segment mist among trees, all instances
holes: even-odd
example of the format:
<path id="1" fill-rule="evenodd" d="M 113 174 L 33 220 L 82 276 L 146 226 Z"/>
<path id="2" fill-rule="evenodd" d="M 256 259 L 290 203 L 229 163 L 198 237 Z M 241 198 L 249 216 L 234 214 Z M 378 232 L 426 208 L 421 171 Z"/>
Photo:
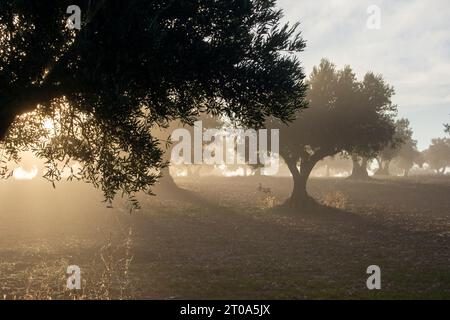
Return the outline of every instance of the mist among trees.
<path id="1" fill-rule="evenodd" d="M 1 0 L 0 5 L 0 179 L 0 282 L 0 295 L 8 299 L 111 299 L 144 298 L 172 299 L 197 298 L 267 298 L 271 299 L 409 297 L 422 296 L 450 297 L 448 280 L 450 127 L 442 118 L 442 135 L 434 137 L 424 149 L 412 111 L 396 103 L 406 94 L 396 88 L 404 84 L 382 70 L 372 70 L 350 55 L 346 64 L 325 57 L 327 52 L 303 37 L 301 19 L 289 22 L 276 0 L 89 1 L 33 1 Z M 193 157 L 198 139 L 201 153 L 232 155 L 232 161 L 181 163 L 171 158 L 179 143 L 188 142 L 172 134 L 182 128 L 192 139 L 182 154 Z M 87 269 L 86 291 L 55 290 L 53 275 L 59 275 L 69 262 Z M 380 265 L 390 282 L 379 296 L 365 290 L 367 266 Z M 77 5 L 82 12 L 80 29 L 68 27 L 68 6 Z M 220 136 L 202 139 L 209 128 L 224 134 L 230 144 L 220 144 L 221 152 L 214 148 Z M 278 168 L 278 173 L 265 176 L 261 156 Z M 314 66 L 305 65 L 305 49 L 314 53 Z M 193 125 L 201 120 L 200 134 Z M 229 132 L 245 133 L 237 138 Z"/>

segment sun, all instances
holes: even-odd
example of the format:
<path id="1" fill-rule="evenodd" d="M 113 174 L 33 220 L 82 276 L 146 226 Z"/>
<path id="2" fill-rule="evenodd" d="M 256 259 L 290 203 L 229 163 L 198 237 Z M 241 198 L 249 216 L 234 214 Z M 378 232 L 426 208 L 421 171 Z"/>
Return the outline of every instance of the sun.
<path id="1" fill-rule="evenodd" d="M 54 124 L 52 120 L 50 119 L 46 119 L 43 124 L 45 129 L 49 130 L 53 130 L 54 128 Z"/>
<path id="2" fill-rule="evenodd" d="M 27 171 L 22 168 L 23 167 L 18 167 L 18 168 L 14 170 L 13 175 L 14 179 L 17 180 L 31 180 L 35 178 L 37 176 L 38 172 L 37 166 L 33 166 L 31 170 L 32 171 Z"/>

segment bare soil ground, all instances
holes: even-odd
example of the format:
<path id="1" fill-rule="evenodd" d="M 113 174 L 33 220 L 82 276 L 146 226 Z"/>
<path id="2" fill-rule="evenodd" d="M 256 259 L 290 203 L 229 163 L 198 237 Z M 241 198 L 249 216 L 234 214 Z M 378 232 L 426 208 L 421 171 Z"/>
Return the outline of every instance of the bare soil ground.
<path id="1" fill-rule="evenodd" d="M 274 208 L 288 197 L 292 185 L 289 178 L 243 177 L 239 178 L 218 178 L 178 179 L 177 183 L 189 192 L 142 198 L 142 210 L 129 214 L 127 209 L 118 202 L 113 209 L 108 209 L 101 203 L 101 195 L 82 185 L 61 183 L 55 191 L 43 182 L 0 182 L 0 299 L 115 299 L 120 298 L 149 299 L 351 299 L 450 298 L 450 177 L 430 177 L 379 179 L 368 182 L 356 182 L 343 179 L 312 179 L 308 190 L 317 199 L 328 206 L 319 212 L 281 213 Z M 71 264 L 80 266 L 82 273 L 82 291 L 72 292 L 66 290 L 66 267 Z M 370 292 L 366 287 L 368 265 L 380 265 L 382 274 L 382 290 Z M 264 193 L 258 190 L 259 184 L 271 191 Z"/>

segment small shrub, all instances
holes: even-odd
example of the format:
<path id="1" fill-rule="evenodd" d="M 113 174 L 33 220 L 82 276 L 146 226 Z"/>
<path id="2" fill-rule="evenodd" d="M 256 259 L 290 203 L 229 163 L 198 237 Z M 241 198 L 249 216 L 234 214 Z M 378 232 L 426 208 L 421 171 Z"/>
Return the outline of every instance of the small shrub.
<path id="1" fill-rule="evenodd" d="M 274 207 L 278 204 L 278 200 L 277 199 L 273 194 L 270 188 L 267 188 L 263 187 L 261 183 L 260 183 L 257 190 L 261 193 L 263 194 L 263 198 L 262 198 L 260 207 L 263 209 L 269 209 Z"/>
<path id="2" fill-rule="evenodd" d="M 347 195 L 340 191 L 334 191 L 326 194 L 321 198 L 321 203 L 327 206 L 332 207 L 339 209 L 344 209 L 347 207 L 349 199 Z"/>

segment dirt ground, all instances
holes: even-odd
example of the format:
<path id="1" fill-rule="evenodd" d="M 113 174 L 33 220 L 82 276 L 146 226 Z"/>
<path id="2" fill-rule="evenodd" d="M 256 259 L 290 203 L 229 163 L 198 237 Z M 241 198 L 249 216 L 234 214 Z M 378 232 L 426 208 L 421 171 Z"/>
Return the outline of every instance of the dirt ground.
<path id="1" fill-rule="evenodd" d="M 356 182 L 343 179 L 311 179 L 308 191 L 325 206 L 321 212 L 282 213 L 274 208 L 288 197 L 292 186 L 290 178 L 237 177 L 233 178 L 179 178 L 177 184 L 190 192 L 141 198 L 142 210 L 130 214 L 125 206 L 117 202 L 112 209 L 106 208 L 99 193 L 81 184 L 60 183 L 56 189 L 41 181 L 0 181 L 0 299 L 116 299 L 121 298 L 154 299 L 351 299 L 450 298 L 450 177 L 434 177 L 378 179 L 368 182 Z M 66 270 L 70 264 L 81 267 L 82 291 L 66 290 Z M 366 288 L 367 268 L 371 265 L 381 266 L 382 290 L 371 291 Z"/>

